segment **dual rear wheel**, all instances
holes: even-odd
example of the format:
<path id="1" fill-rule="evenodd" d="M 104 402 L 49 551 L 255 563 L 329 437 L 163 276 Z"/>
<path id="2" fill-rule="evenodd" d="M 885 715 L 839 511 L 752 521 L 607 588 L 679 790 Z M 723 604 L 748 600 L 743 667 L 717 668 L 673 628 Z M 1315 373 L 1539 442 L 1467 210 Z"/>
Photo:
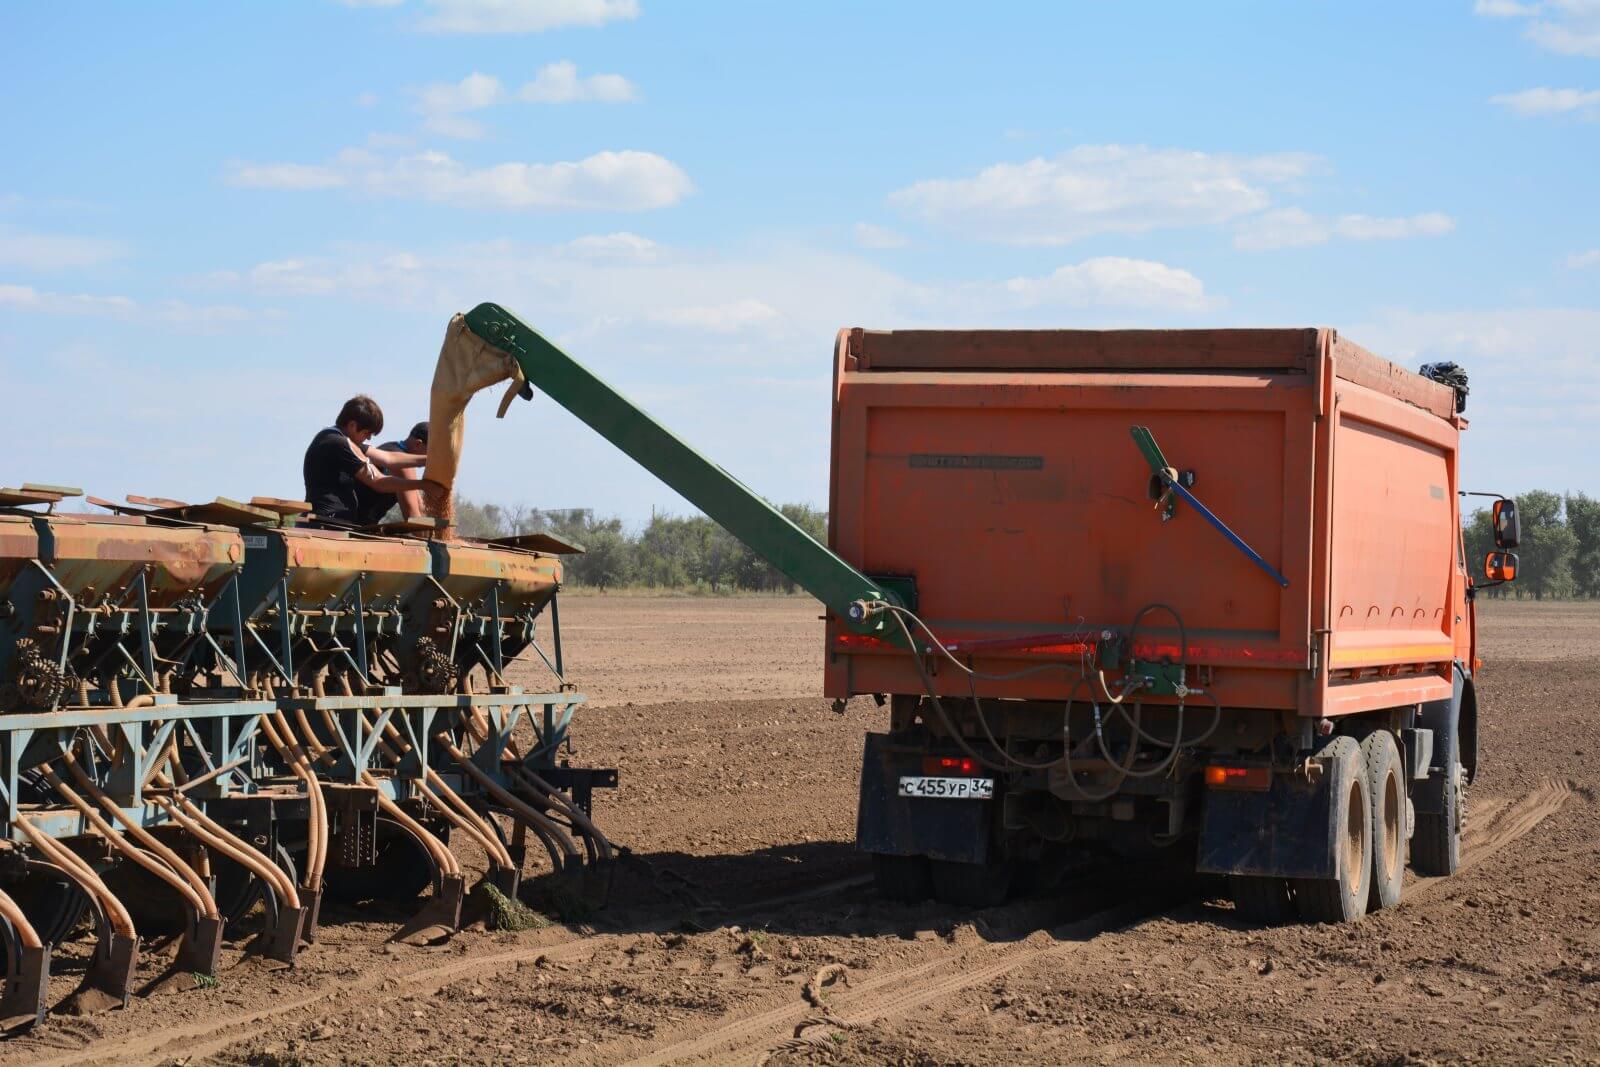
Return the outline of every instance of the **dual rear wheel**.
<path id="1" fill-rule="evenodd" d="M 1333 737 L 1318 755 L 1329 783 L 1331 811 L 1330 834 L 1337 876 L 1324 879 L 1293 879 L 1235 876 L 1229 880 L 1240 917 L 1253 922 L 1274 923 L 1286 921 L 1296 913 L 1303 921 L 1327 923 L 1349 922 L 1372 910 L 1394 906 L 1401 898 L 1407 850 L 1408 802 L 1399 750 L 1393 733 L 1378 728 L 1359 741 L 1350 736 Z"/>

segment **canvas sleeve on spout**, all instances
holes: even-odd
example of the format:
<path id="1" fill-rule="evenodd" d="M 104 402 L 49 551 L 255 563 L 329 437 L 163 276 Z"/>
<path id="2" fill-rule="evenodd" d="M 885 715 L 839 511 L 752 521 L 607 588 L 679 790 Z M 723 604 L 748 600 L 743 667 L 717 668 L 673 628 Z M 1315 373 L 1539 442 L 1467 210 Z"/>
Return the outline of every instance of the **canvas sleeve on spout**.
<path id="1" fill-rule="evenodd" d="M 482 340 L 467 325 L 463 316 L 457 313 L 451 319 L 438 359 L 431 387 L 429 415 L 429 445 L 425 476 L 444 488 L 429 494 L 429 511 L 451 527 L 454 520 L 454 485 L 457 477 L 464 440 L 466 406 L 474 394 L 495 384 L 518 376 L 518 369 L 512 357 Z"/>

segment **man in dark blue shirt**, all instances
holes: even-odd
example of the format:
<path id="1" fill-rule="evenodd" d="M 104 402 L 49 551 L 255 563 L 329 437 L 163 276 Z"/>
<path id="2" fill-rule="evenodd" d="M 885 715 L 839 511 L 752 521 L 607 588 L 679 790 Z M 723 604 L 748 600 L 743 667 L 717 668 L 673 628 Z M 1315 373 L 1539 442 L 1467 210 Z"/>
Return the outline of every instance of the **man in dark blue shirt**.
<path id="1" fill-rule="evenodd" d="M 393 474 L 420 483 L 420 467 L 404 465 L 407 457 L 427 456 L 428 422 L 416 423 L 404 441 L 392 441 L 366 450 L 367 457 L 381 474 Z M 398 501 L 402 519 L 424 515 L 423 493 L 416 487 L 395 494 L 380 492 L 359 484 L 356 491 L 359 503 L 358 525 L 375 525 L 381 522 Z"/>
<path id="2" fill-rule="evenodd" d="M 393 494 L 430 487 L 426 480 L 381 473 L 367 455 L 367 444 L 383 427 L 383 415 L 377 403 L 366 395 L 358 395 L 344 404 L 334 425 L 319 431 L 308 447 L 303 462 L 306 501 L 311 504 L 315 517 L 353 525 L 360 523 L 362 503 L 358 490 L 363 487 L 376 493 Z M 382 452 L 382 457 L 391 471 L 424 467 L 427 456 Z"/>

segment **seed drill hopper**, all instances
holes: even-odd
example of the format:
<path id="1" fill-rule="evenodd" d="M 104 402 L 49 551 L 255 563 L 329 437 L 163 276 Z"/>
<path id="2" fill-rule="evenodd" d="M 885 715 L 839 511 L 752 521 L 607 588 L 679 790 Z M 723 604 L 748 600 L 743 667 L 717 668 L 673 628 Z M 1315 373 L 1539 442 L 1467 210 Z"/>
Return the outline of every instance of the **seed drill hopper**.
<path id="1" fill-rule="evenodd" d="M 402 905 L 431 890 L 423 906 L 394 936 L 416 942 L 436 941 L 462 925 L 468 874 L 449 843 L 464 840 L 484 863 L 485 896 L 517 897 L 530 834 L 567 893 L 603 899 L 613 848 L 590 818 L 592 789 L 615 784 L 615 772 L 571 767 L 562 753 L 572 716 L 585 700 L 565 678 L 557 606 L 562 554 L 582 550 L 539 535 L 492 542 L 440 539 L 436 525 L 423 520 L 379 531 L 314 528 L 301 503 L 263 498 L 197 504 L 133 497 L 124 505 L 89 498 L 112 514 L 68 514 L 58 507 L 77 490 L 28 485 L 0 492 L 0 791 L 6 827 L 0 839 L 0 935 L 7 968 L 0 1013 L 9 1026 L 28 1026 L 46 1011 L 51 956 L 88 916 L 96 937 L 77 989 L 54 1006 L 75 1013 L 128 1004 L 130 994 L 188 984 L 216 974 L 227 941 L 285 963 L 316 937 L 324 903 Z M 545 683 L 532 693 L 508 681 L 508 666 L 527 649 Z M 177 941 L 170 958 L 141 960 L 141 944 L 156 934 Z"/>

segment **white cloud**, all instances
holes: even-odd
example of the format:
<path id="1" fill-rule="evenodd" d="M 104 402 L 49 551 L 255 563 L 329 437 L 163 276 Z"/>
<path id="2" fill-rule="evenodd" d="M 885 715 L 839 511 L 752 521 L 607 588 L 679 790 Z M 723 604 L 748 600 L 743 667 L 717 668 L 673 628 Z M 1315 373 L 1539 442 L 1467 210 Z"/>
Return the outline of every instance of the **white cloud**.
<path id="1" fill-rule="evenodd" d="M 1516 17 L 1537 14 L 1538 5 L 1518 2 L 1514 0 L 1475 0 L 1474 13 L 1481 16 L 1496 17 Z"/>
<path id="2" fill-rule="evenodd" d="M 725 348 L 761 342 L 777 346 L 740 359 L 770 360 L 787 344 L 805 349 L 847 323 L 887 327 L 1152 325 L 1218 306 L 1199 278 L 1187 270 L 1144 259 L 1095 257 L 1039 277 L 919 284 L 861 257 L 789 244 L 715 250 L 661 246 L 633 234 L 619 233 L 542 246 L 498 241 L 423 252 L 349 248 L 264 263 L 203 279 L 213 286 L 273 294 L 354 298 L 445 316 L 483 300 L 486 293 L 533 316 L 528 320 L 564 336 L 645 354 L 663 349 L 663 327 L 706 337 L 708 346 L 694 351 L 697 359 L 719 360 Z"/>
<path id="3" fill-rule="evenodd" d="M 1566 267 L 1573 269 L 1579 269 L 1600 266 L 1600 249 L 1593 249 L 1569 255 L 1564 261 Z"/>
<path id="4" fill-rule="evenodd" d="M 652 315 L 655 320 L 664 324 L 722 334 L 731 333 L 768 323 L 778 318 L 780 314 L 776 309 L 761 301 L 749 298 L 729 303 L 665 309 Z"/>
<path id="5" fill-rule="evenodd" d="M 356 106 L 363 108 L 370 108 L 376 106 L 380 100 L 379 94 L 369 91 L 360 93 L 355 100 Z"/>
<path id="6" fill-rule="evenodd" d="M 630 232 L 622 231 L 603 235 L 588 235 L 577 238 L 568 243 L 568 248 L 584 256 L 596 258 L 614 258 L 642 260 L 651 258 L 658 252 L 658 245 L 652 240 Z"/>
<path id="7" fill-rule="evenodd" d="M 1015 278 L 1005 284 L 1006 291 L 1018 298 L 1021 307 L 1067 306 L 1176 311 L 1200 310 L 1208 306 L 1203 283 L 1191 272 L 1152 261 L 1118 257 L 1095 257 L 1074 265 L 1062 266 L 1043 278 Z"/>
<path id="8" fill-rule="evenodd" d="M 312 190 L 338 187 L 347 184 L 346 178 L 331 167 L 288 163 L 257 164 L 236 162 L 228 164 L 227 179 L 229 184 L 244 187 L 292 190 Z"/>
<path id="9" fill-rule="evenodd" d="M 524 101 L 542 103 L 562 103 L 587 101 L 604 102 L 624 102 L 636 99 L 636 88 L 627 78 L 616 74 L 598 74 L 580 77 L 576 65 L 568 61 L 560 61 L 546 65 L 537 72 L 534 79 L 523 86 L 517 94 Z"/>
<path id="10" fill-rule="evenodd" d="M 531 33 L 566 27 L 596 27 L 615 20 L 632 20 L 641 12 L 637 0 L 425 0 L 430 12 L 420 23 L 420 28 L 427 32 L 444 33 Z"/>
<path id="11" fill-rule="evenodd" d="M 1442 236 L 1454 231 L 1455 220 L 1444 213 L 1432 212 L 1405 217 L 1376 217 L 1358 214 L 1342 215 L 1335 221 L 1334 229 L 1336 234 L 1345 239 L 1355 241 L 1390 240 Z"/>
<path id="12" fill-rule="evenodd" d="M 1264 212 L 1244 220 L 1235 231 L 1234 248 L 1246 251 L 1259 251 L 1322 244 L 1330 239 L 1332 228 L 1327 221 L 1318 218 L 1301 208 L 1291 207 Z"/>
<path id="13" fill-rule="evenodd" d="M 857 222 L 853 229 L 855 241 L 861 247 L 871 249 L 888 249 L 904 247 L 909 243 L 902 234 L 883 226 L 864 222 Z"/>
<path id="14" fill-rule="evenodd" d="M 1236 229 L 1233 245 L 1242 251 L 1262 251 L 1324 244 L 1335 239 L 1354 241 L 1391 240 L 1439 236 L 1452 232 L 1455 227 L 1455 220 L 1447 215 L 1435 212 L 1403 217 L 1376 217 L 1359 214 L 1348 214 L 1332 218 L 1319 217 L 1299 208 L 1285 208 L 1262 213 L 1245 220 Z"/>
<path id="15" fill-rule="evenodd" d="M 108 317 L 134 323 L 168 325 L 184 329 L 204 329 L 279 317 L 275 311 L 264 312 L 228 305 L 194 305 L 180 300 L 164 300 L 148 307 L 128 297 L 42 291 L 28 285 L 0 284 L 0 307 L 20 312 L 82 317 Z"/>
<path id="16" fill-rule="evenodd" d="M 1527 38 L 1546 50 L 1566 55 L 1600 57 L 1600 3 L 1595 0 L 1542 0 L 1524 3 L 1513 0 L 1478 0 L 1474 11 L 1481 16 L 1532 18 L 1524 33 Z"/>
<path id="17" fill-rule="evenodd" d="M 1527 37 L 1547 50 L 1561 54 L 1600 58 L 1600 26 L 1592 22 L 1585 25 L 1578 25 L 1556 22 L 1537 22 L 1528 29 Z"/>
<path id="18" fill-rule="evenodd" d="M 128 256 L 128 248 L 120 242 L 81 236 L 27 233 L 0 226 L 0 266 L 43 272 L 91 266 Z"/>
<path id="19" fill-rule="evenodd" d="M 456 83 L 432 83 L 416 91 L 417 101 L 416 110 L 423 118 L 424 130 L 444 136 L 462 138 L 482 137 L 483 127 L 479 122 L 461 117 L 463 113 L 488 108 L 501 101 L 505 94 L 499 79 L 475 71 Z"/>
<path id="20" fill-rule="evenodd" d="M 1600 90 L 1558 89 L 1540 87 L 1494 96 L 1491 101 L 1520 116 L 1527 117 L 1578 112 L 1589 118 L 1600 118 Z"/>
<path id="21" fill-rule="evenodd" d="M 0 284 L 0 307 L 51 314 L 96 316 L 103 315 L 126 315 L 136 308 L 135 302 L 128 298 L 119 296 L 101 296 L 86 294 L 67 294 L 42 291 L 26 285 Z"/>
<path id="22" fill-rule="evenodd" d="M 654 153 L 629 150 L 600 152 L 574 162 L 538 163 L 509 162 L 475 169 L 435 150 L 396 158 L 364 149 L 347 149 L 324 165 L 232 163 L 224 178 L 232 185 L 293 190 L 346 187 L 374 196 L 424 200 L 467 208 L 517 210 L 643 210 L 673 205 L 694 191 L 690 179 L 676 164 Z"/>
<path id="23" fill-rule="evenodd" d="M 1037 158 L 1021 163 L 998 163 L 969 178 L 924 180 L 891 194 L 890 203 L 928 222 L 978 239 L 1007 243 L 1047 245 L 1062 244 L 1100 233 L 1140 233 L 1162 228 L 1217 224 L 1264 209 L 1272 202 L 1268 189 L 1304 175 L 1313 163 L 1312 156 L 1285 154 L 1246 157 L 1140 146 L 1078 146 L 1051 159 Z"/>
<path id="24" fill-rule="evenodd" d="M 1463 489 L 1513 492 L 1534 487 L 1595 493 L 1600 487 L 1592 461 L 1596 423 L 1600 420 L 1600 383 L 1594 337 L 1600 336 L 1600 310 L 1552 307 L 1504 308 L 1465 307 L 1438 311 L 1394 310 L 1367 324 L 1349 324 L 1349 336 L 1372 350 L 1413 368 L 1425 362 L 1448 360 L 1462 364 L 1469 376 L 1471 388 L 1466 414 L 1472 425 L 1463 442 Z"/>

